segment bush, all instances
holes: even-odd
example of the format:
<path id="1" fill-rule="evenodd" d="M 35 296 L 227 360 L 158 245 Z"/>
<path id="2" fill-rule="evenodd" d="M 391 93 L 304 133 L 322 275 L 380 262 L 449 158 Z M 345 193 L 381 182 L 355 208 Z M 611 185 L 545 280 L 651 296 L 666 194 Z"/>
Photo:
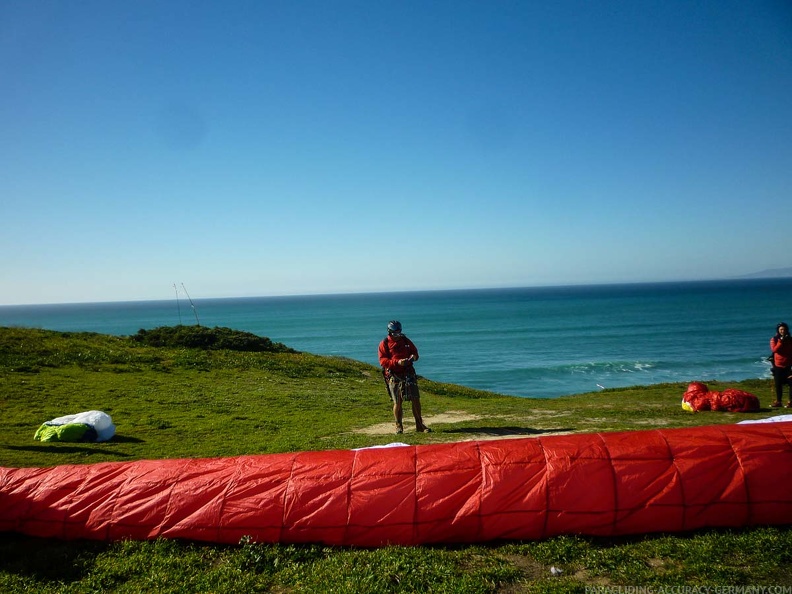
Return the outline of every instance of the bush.
<path id="1" fill-rule="evenodd" d="M 149 346 L 162 347 L 177 347 L 194 348 L 206 350 L 230 350 L 235 351 L 295 353 L 299 352 L 285 345 L 251 333 L 223 327 L 208 328 L 200 326 L 187 326 L 179 325 L 158 327 L 151 330 L 140 329 L 137 334 L 131 336 L 132 340 Z"/>

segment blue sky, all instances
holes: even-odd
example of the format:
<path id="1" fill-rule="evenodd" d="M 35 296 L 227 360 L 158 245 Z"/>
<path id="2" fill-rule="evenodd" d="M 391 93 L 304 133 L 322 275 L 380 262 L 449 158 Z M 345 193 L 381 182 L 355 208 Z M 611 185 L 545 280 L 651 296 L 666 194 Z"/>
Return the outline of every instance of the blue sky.
<path id="1" fill-rule="evenodd" d="M 184 283 L 193 298 L 705 279 L 735 276 L 792 265 L 792 8 L 790 1 L 439 1 L 107 1 L 1 0 L 0 5 L 0 255 L 0 304 L 171 299 L 174 285 Z"/>

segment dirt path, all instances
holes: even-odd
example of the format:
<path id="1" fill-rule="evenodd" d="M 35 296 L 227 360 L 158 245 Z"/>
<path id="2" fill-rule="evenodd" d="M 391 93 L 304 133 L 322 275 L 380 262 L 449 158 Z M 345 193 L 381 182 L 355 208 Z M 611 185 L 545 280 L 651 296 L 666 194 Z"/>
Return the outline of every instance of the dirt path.
<path id="1" fill-rule="evenodd" d="M 460 438 L 456 441 L 487 440 L 509 438 L 521 438 L 536 437 L 542 435 L 555 435 L 573 433 L 573 430 L 543 430 L 530 427 L 531 417 L 519 418 L 508 416 L 498 417 L 488 416 L 487 419 L 498 418 L 504 420 L 514 421 L 516 425 L 503 427 L 493 427 L 484 422 L 478 427 L 443 428 L 443 433 L 458 433 Z M 448 411 L 441 414 L 425 417 L 424 421 L 430 427 L 437 424 L 450 425 L 481 420 L 485 417 L 468 413 L 464 411 Z M 369 435 L 395 435 L 395 426 L 393 422 L 384 422 L 359 429 L 354 432 Z M 405 433 L 415 432 L 415 425 L 412 419 L 405 416 L 404 423 L 404 429 Z M 542 413 L 543 420 L 547 420 L 547 411 L 536 411 Z"/>

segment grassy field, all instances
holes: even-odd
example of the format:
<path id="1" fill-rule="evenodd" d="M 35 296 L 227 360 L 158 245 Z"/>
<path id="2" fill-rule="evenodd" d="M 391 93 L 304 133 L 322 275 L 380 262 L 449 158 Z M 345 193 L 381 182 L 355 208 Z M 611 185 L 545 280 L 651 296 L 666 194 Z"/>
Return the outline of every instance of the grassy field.
<path id="1" fill-rule="evenodd" d="M 734 386 L 757 394 L 765 407 L 758 413 L 687 413 L 679 405 L 687 384 L 670 384 L 552 399 L 516 398 L 421 379 L 424 418 L 435 432 L 421 435 L 407 422 L 404 435 L 394 435 L 390 403 L 378 368 L 343 358 L 321 357 L 280 348 L 255 353 L 203 344 L 198 348 L 172 344 L 157 346 L 127 337 L 0 327 L 0 465 L 15 467 L 148 459 L 220 456 L 361 447 L 398 441 L 415 444 L 547 434 L 720 424 L 778 414 L 770 409 L 770 381 L 762 380 L 709 385 L 714 391 Z M 679 535 L 658 534 L 617 540 L 566 536 L 539 542 L 514 542 L 463 546 L 363 549 L 243 543 L 233 547 L 170 541 L 103 543 L 50 541 L 0 533 L 0 592 L 472 592 L 582 592 L 596 588 L 643 586 L 659 591 L 677 586 L 784 586 L 792 593 L 792 531 L 777 526 L 740 531 L 708 531 Z M 112 441 L 96 444 L 39 443 L 32 436 L 43 421 L 84 410 L 102 410 L 111 415 L 118 431 Z M 561 575 L 551 575 L 550 567 L 561 568 Z"/>

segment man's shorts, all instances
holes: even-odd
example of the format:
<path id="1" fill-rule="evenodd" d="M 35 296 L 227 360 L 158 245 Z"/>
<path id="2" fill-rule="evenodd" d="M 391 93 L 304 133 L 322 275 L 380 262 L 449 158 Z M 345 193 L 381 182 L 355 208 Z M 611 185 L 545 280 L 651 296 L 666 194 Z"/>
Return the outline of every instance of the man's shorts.
<path id="1" fill-rule="evenodd" d="M 394 403 L 401 401 L 408 401 L 419 400 L 419 391 L 417 383 L 417 378 L 413 377 L 400 378 L 392 374 L 388 379 L 389 392 Z"/>

